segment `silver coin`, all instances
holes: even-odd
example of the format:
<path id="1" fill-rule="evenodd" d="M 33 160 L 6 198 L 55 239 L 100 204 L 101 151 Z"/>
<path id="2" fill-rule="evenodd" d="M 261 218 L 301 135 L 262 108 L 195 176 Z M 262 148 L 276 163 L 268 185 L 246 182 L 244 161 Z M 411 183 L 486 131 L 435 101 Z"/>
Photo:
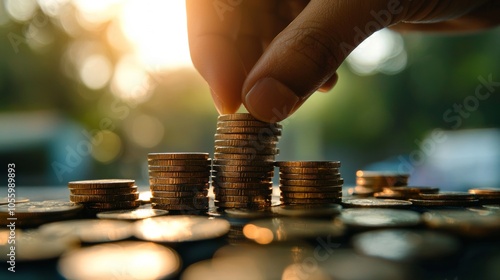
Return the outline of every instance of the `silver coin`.
<path id="1" fill-rule="evenodd" d="M 380 228 L 403 227 L 410 227 L 417 226 L 421 221 L 420 214 L 409 210 L 389 209 L 367 208 L 354 208 L 343 210 L 337 220 L 341 223 L 349 227 L 356 228 Z"/>
<path id="2" fill-rule="evenodd" d="M 108 219 L 129 220 L 138 220 L 158 216 L 162 216 L 170 213 L 166 210 L 156 209 L 134 209 L 132 210 L 120 210 L 101 212 L 96 214 L 97 217 L 101 219 Z"/>
<path id="3" fill-rule="evenodd" d="M 91 243 L 107 242 L 121 240 L 128 238 L 132 236 L 133 230 L 132 224 L 126 221 L 112 220 L 93 220 L 90 219 L 86 220 L 74 220 L 50 223 L 49 224 L 45 224 L 39 227 L 40 233 L 55 236 L 77 236 L 82 242 Z"/>

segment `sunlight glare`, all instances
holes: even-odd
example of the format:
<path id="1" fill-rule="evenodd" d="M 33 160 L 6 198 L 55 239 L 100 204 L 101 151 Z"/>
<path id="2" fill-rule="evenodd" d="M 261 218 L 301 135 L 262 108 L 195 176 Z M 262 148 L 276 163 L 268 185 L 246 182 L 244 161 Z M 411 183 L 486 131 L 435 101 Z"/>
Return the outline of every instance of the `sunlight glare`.
<path id="1" fill-rule="evenodd" d="M 145 68 L 149 71 L 154 71 L 169 68 L 173 68 L 191 65 L 187 35 L 185 4 L 183 0 L 171 0 L 167 1 L 157 0 L 132 0 L 124 2 L 123 11 L 120 17 L 120 24 L 124 34 L 133 46 L 140 62 L 144 64 Z"/>

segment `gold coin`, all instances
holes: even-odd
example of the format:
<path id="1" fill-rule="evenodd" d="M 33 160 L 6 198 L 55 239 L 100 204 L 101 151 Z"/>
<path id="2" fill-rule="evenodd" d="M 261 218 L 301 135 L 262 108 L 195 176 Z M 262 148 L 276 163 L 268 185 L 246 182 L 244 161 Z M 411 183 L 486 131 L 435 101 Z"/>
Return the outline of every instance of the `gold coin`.
<path id="1" fill-rule="evenodd" d="M 273 172 L 274 174 L 274 166 L 270 165 L 266 166 L 248 166 L 226 165 L 213 165 L 213 170 L 218 173 L 218 172 L 243 173 L 243 174 L 252 172 L 263 173 L 268 173 Z"/>
<path id="2" fill-rule="evenodd" d="M 205 202 L 201 202 L 194 204 L 164 204 L 152 203 L 152 208 L 155 209 L 159 209 L 173 211 L 183 211 L 184 214 L 190 213 L 193 214 L 202 214 L 206 211 L 200 213 L 200 210 L 206 210 L 208 207 L 208 201 Z"/>
<path id="3" fill-rule="evenodd" d="M 129 209 L 136 208 L 140 206 L 141 202 L 137 200 L 131 200 L 133 201 L 129 201 L 107 202 L 93 202 L 85 203 L 85 208 L 87 209 L 102 210 L 110 210 Z"/>
<path id="4" fill-rule="evenodd" d="M 247 154 L 233 154 L 217 153 L 218 152 L 214 153 L 214 160 L 236 160 L 257 161 L 266 161 L 270 162 L 274 161 L 275 155 L 267 155 Z"/>
<path id="5" fill-rule="evenodd" d="M 263 182 L 267 183 L 268 182 L 272 182 L 272 177 L 263 178 L 255 177 L 229 177 L 217 176 L 213 176 L 212 179 L 213 182 L 221 182 L 240 183 L 251 183 L 249 182 L 255 183 L 259 183 Z"/>
<path id="6" fill-rule="evenodd" d="M 206 197 L 200 196 L 196 196 L 194 197 L 177 197 L 173 198 L 169 197 L 152 197 L 151 200 L 152 203 L 168 205 L 177 204 L 182 204 L 193 205 L 199 203 L 203 203 L 208 202 L 208 198 Z"/>
<path id="7" fill-rule="evenodd" d="M 275 148 L 269 148 L 263 147 L 259 148 L 249 147 L 233 147 L 221 146 L 216 146 L 215 148 L 215 152 L 217 153 L 236 154 L 240 154 L 261 155 L 274 155 L 279 154 L 279 149 Z"/>
<path id="8" fill-rule="evenodd" d="M 274 166 L 274 164 L 272 160 L 254 160 L 246 159 L 248 160 L 236 159 L 214 159 L 213 163 L 214 165 L 233 166 L 243 167 L 244 166 L 251 166 L 268 167 L 270 168 Z"/>
<path id="9" fill-rule="evenodd" d="M 276 161 L 276 166 L 281 167 L 290 167 L 309 168 L 339 168 L 341 165 L 340 161 L 278 161 L 277 163 Z"/>
<path id="10" fill-rule="evenodd" d="M 223 189 L 267 189 L 272 187 L 272 182 L 252 183 L 244 183 L 238 182 L 240 183 L 222 182 L 215 182 L 215 181 L 212 183 L 214 187 L 217 187 Z"/>
<path id="11" fill-rule="evenodd" d="M 284 186 L 280 185 L 280 190 L 284 193 L 332 193 L 337 193 L 342 191 L 342 186 L 329 186 L 325 187 L 307 186 Z"/>
<path id="12" fill-rule="evenodd" d="M 214 192 L 216 199 L 220 196 L 259 196 L 264 195 L 268 196 L 272 194 L 272 190 L 271 188 L 267 189 L 228 189 L 214 188 Z"/>
<path id="13" fill-rule="evenodd" d="M 269 143 L 274 143 L 278 142 L 279 138 L 279 136 L 275 135 L 269 135 L 243 134 L 223 134 L 217 133 L 213 136 L 215 140 L 236 140 L 255 141 L 262 144 Z"/>
<path id="14" fill-rule="evenodd" d="M 293 180 L 338 180 L 342 177 L 340 173 L 334 174 L 310 174 L 290 173 L 280 173 L 280 179 Z"/>
<path id="15" fill-rule="evenodd" d="M 230 121 L 218 121 L 217 123 L 217 127 L 270 127 L 273 129 L 281 129 L 283 125 L 276 123 L 268 123 L 256 120 L 232 120 Z"/>
<path id="16" fill-rule="evenodd" d="M 313 198 L 297 198 L 281 197 L 279 200 L 285 204 L 324 204 L 339 203 L 341 200 L 341 198 Z"/>
<path id="17" fill-rule="evenodd" d="M 500 189 L 496 188 L 475 188 L 467 190 L 469 193 L 479 195 L 500 195 Z"/>
<path id="18" fill-rule="evenodd" d="M 152 178 L 175 178 L 194 177 L 198 178 L 202 177 L 204 178 L 210 176 L 210 172 L 208 169 L 207 171 L 191 172 L 175 172 L 155 171 L 150 171 L 149 173 L 149 177 Z"/>
<path id="19" fill-rule="evenodd" d="M 479 204 L 479 200 L 477 199 L 461 199 L 453 200 L 449 199 L 443 200 L 431 199 L 433 200 L 427 199 L 410 199 L 408 200 L 417 206 L 446 206 L 463 207 L 474 206 Z"/>
<path id="20" fill-rule="evenodd" d="M 262 148 L 276 148 L 277 144 L 277 142 L 272 142 L 262 143 L 258 141 L 252 140 L 215 140 L 214 144 L 216 148 L 217 147 L 227 146 L 228 147 L 249 147 L 257 149 Z"/>
<path id="21" fill-rule="evenodd" d="M 179 184 L 179 185 L 186 184 L 205 184 L 209 182 L 209 177 L 207 176 L 208 177 L 203 177 L 199 178 L 195 177 L 171 178 L 149 178 L 149 181 L 150 185 L 161 184 L 169 185 L 170 184 L 174 184 L 172 185 Z"/>
<path id="22" fill-rule="evenodd" d="M 253 203 L 257 203 L 270 201 L 271 197 L 272 196 L 266 195 L 262 195 L 252 196 L 246 195 L 248 196 L 220 196 L 215 199 L 219 202 L 234 202 Z"/>
<path id="23" fill-rule="evenodd" d="M 70 201 L 79 203 L 92 202 L 112 202 L 129 201 L 138 199 L 139 195 L 138 191 L 135 193 L 126 194 L 112 195 L 76 195 L 70 194 Z"/>
<path id="24" fill-rule="evenodd" d="M 477 197 L 475 194 L 464 192 L 458 192 L 449 191 L 445 192 L 436 193 L 428 194 L 423 194 L 425 193 L 420 194 L 420 198 L 424 200 L 468 200 L 477 199 Z"/>
<path id="25" fill-rule="evenodd" d="M 152 197 L 160 197 L 173 198 L 180 197 L 178 198 L 185 197 L 200 197 L 198 196 L 206 197 L 208 193 L 208 189 L 204 191 L 199 191 L 194 193 L 192 192 L 183 192 L 175 191 L 177 192 L 169 191 L 151 191 Z"/>
<path id="26" fill-rule="evenodd" d="M 210 166 L 210 160 L 183 160 L 177 159 L 173 160 L 167 159 L 169 160 L 159 159 L 148 159 L 148 164 L 151 166 Z"/>
<path id="27" fill-rule="evenodd" d="M 339 192 L 329 192 L 325 193 L 315 192 L 308 193 L 288 192 L 282 192 L 281 196 L 284 198 L 301 199 L 325 199 L 336 198 L 340 198 L 342 197 L 342 193 L 341 191 Z"/>
<path id="28" fill-rule="evenodd" d="M 228 172 L 214 171 L 212 174 L 216 177 L 222 176 L 223 177 L 247 178 L 271 178 L 275 175 L 273 171 L 267 172 Z"/>
<path id="29" fill-rule="evenodd" d="M 188 152 L 183 152 L 185 153 L 149 153 L 147 158 L 152 160 L 154 159 L 173 160 L 177 159 L 184 160 L 207 160 L 209 157 L 209 153 Z"/>
<path id="30" fill-rule="evenodd" d="M 374 178 L 372 179 L 378 178 L 382 178 L 380 179 L 387 178 L 396 178 L 394 179 L 401 178 L 409 178 L 410 175 L 406 173 L 386 172 L 372 171 L 358 170 L 355 175 L 359 178 Z"/>
<path id="31" fill-rule="evenodd" d="M 284 186 L 341 186 L 344 182 L 345 181 L 341 178 L 337 180 L 294 180 L 280 179 L 280 184 Z"/>
<path id="32" fill-rule="evenodd" d="M 92 180 L 72 181 L 68 183 L 68 188 L 75 188 L 73 189 L 80 188 L 88 189 L 95 188 L 122 188 L 131 187 L 135 185 L 135 180 L 123 179 L 102 179 L 98 180 Z"/>
<path id="33" fill-rule="evenodd" d="M 363 186 L 369 186 L 377 188 L 380 188 L 392 186 L 405 186 L 409 183 L 407 178 L 378 178 L 374 179 L 368 178 L 357 178 L 356 181 L 356 185 Z"/>
<path id="34" fill-rule="evenodd" d="M 178 185 L 166 184 L 151 184 L 150 187 L 151 191 L 170 191 L 175 192 L 179 191 L 184 192 L 191 192 L 193 193 L 201 191 L 208 190 L 209 186 L 207 182 L 206 184 L 182 184 Z"/>
<path id="35" fill-rule="evenodd" d="M 272 203 L 269 201 L 249 203 L 243 202 L 217 202 L 216 200 L 215 205 L 216 206 L 220 208 L 241 208 L 258 209 L 266 207 L 269 207 Z"/>
<path id="36" fill-rule="evenodd" d="M 194 165 L 189 165 L 183 166 L 184 165 L 169 166 L 148 165 L 149 172 L 200 172 L 209 171 L 210 169 L 210 164 L 206 164 L 208 165 L 198 165 L 200 166 Z"/>
<path id="37" fill-rule="evenodd" d="M 318 168 L 298 167 L 279 167 L 279 169 L 280 173 L 295 174 L 338 174 L 340 169 L 336 168 Z"/>
<path id="38" fill-rule="evenodd" d="M 77 195 L 108 195 L 127 194 L 134 193 L 138 191 L 137 185 L 132 187 L 122 188 L 114 188 L 92 189 L 78 189 L 70 188 L 70 194 Z"/>
<path id="39" fill-rule="evenodd" d="M 218 116 L 217 122 L 218 121 L 258 121 L 257 119 L 250 114 L 246 113 L 236 113 L 234 114 L 225 114 Z"/>

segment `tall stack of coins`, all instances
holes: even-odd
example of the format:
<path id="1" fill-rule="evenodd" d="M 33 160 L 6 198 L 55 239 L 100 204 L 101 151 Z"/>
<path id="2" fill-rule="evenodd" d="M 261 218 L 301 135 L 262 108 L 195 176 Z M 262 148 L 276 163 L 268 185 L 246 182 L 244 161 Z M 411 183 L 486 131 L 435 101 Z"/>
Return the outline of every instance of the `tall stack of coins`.
<path id="1" fill-rule="evenodd" d="M 383 191 L 384 187 L 404 186 L 408 185 L 409 174 L 398 173 L 384 172 L 370 171 L 358 170 L 356 173 L 356 186 L 354 189 L 354 195 L 372 196 L 374 193 Z"/>
<path id="2" fill-rule="evenodd" d="M 207 195 L 209 186 L 210 168 L 211 162 L 208 153 L 150 153 L 148 156 L 149 180 L 151 193 L 151 201 L 154 209 L 175 210 L 200 210 L 208 208 L 208 199 Z"/>
<path id="3" fill-rule="evenodd" d="M 283 161 L 275 163 L 279 167 L 281 198 L 281 202 L 285 204 L 324 204 L 340 202 L 342 197 L 342 190 L 343 180 L 339 171 L 341 164 L 339 161 Z"/>
<path id="4" fill-rule="evenodd" d="M 276 147 L 281 133 L 281 125 L 274 123 L 267 123 L 259 121 L 249 114 L 231 114 L 218 116 L 217 131 L 215 135 L 215 149 L 213 165 L 212 183 L 214 188 L 216 206 L 223 208 L 258 208 L 270 205 L 272 192 L 272 178 L 274 174 L 274 160 L 279 151 Z"/>
<path id="5" fill-rule="evenodd" d="M 134 180 L 124 179 L 104 179 L 100 180 L 92 180 L 74 181 L 67 183 L 70 191 L 70 201 L 83 204 L 84 208 L 93 212 L 123 209 L 131 209 L 140 206 L 140 202 L 138 200 L 139 194 Z"/>

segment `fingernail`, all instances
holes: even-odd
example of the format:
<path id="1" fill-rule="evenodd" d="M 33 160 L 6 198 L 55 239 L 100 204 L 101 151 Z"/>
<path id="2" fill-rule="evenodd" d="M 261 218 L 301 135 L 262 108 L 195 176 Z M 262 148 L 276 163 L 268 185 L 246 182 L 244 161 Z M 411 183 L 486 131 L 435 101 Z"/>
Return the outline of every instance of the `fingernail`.
<path id="1" fill-rule="evenodd" d="M 210 92 L 212 96 L 212 98 L 214 102 L 215 107 L 219 114 L 225 114 L 224 105 L 224 103 L 220 97 L 211 89 L 210 88 Z"/>
<path id="2" fill-rule="evenodd" d="M 245 105 L 247 109 L 253 116 L 262 121 L 271 122 L 276 122 L 285 119 L 292 111 L 299 100 L 295 93 L 282 83 L 272 78 L 264 78 L 259 80 L 247 94 L 245 98 Z"/>

